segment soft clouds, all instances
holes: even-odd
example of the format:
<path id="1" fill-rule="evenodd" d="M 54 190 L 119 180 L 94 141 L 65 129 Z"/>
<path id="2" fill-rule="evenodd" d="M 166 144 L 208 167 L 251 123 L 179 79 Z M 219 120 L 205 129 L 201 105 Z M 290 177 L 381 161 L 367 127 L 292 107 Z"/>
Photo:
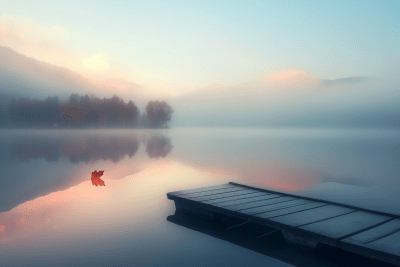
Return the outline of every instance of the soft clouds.
<path id="1" fill-rule="evenodd" d="M 16 17 L 8 15 L 0 15 L 0 45 L 12 48 L 14 50 L 30 57 L 56 65 L 66 67 L 72 69 L 79 67 L 73 59 L 77 57 L 70 51 L 66 47 L 63 43 L 70 37 L 70 33 L 65 29 L 59 26 L 47 27 L 42 26 L 30 19 L 22 17 Z"/>
<path id="2" fill-rule="evenodd" d="M 33 45 L 48 45 L 51 43 L 56 43 L 61 41 L 66 40 L 70 37 L 70 33 L 66 29 L 59 26 L 55 26 L 48 28 L 39 25 L 31 19 L 3 14 L 4 15 L 0 15 L 0 27 L 1 45 L 8 46 L 12 46 L 13 48 L 17 48 L 28 44 Z"/>
<path id="3" fill-rule="evenodd" d="M 129 72 L 125 66 L 113 62 L 108 59 L 108 55 L 104 53 L 98 53 L 90 55 L 86 55 L 78 52 L 71 49 L 67 43 L 79 42 L 79 38 L 74 38 L 74 34 L 62 27 L 56 25 L 49 27 L 45 27 L 38 24 L 29 18 L 12 16 L 4 14 L 0 16 L 0 46 L 9 47 L 14 50 L 29 57 L 58 66 L 64 67 L 81 74 L 91 79 L 99 81 L 105 79 L 116 78 L 129 79 Z"/>

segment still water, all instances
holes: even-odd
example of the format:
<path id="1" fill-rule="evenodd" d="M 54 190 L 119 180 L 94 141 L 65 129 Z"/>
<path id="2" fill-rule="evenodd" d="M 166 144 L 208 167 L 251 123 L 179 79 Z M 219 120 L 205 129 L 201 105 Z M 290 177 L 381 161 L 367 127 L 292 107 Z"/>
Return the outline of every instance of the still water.
<path id="1" fill-rule="evenodd" d="M 166 192 L 233 182 L 284 192 L 323 199 L 400 215 L 400 132 L 379 130 L 282 129 L 223 129 L 179 128 L 167 130 L 0 130 L 0 265 L 11 266 L 265 266 L 288 266 L 294 262 L 274 258 L 192 230 L 167 221 L 167 217 L 175 212 L 174 203 L 166 198 Z M 103 180 L 106 186 L 94 186 L 91 181 L 91 171 L 104 170 Z"/>

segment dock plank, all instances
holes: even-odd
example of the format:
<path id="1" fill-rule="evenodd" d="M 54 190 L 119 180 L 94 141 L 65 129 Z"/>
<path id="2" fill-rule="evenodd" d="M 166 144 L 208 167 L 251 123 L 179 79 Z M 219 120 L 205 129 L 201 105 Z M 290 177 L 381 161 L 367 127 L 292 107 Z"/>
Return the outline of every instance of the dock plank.
<path id="1" fill-rule="evenodd" d="M 348 213 L 355 212 L 355 210 L 334 205 L 328 205 L 320 207 L 312 209 L 305 210 L 294 213 L 281 216 L 270 218 L 269 219 L 273 221 L 278 222 L 291 226 L 296 227 L 308 224 L 322 220 L 334 217 Z"/>
<path id="2" fill-rule="evenodd" d="M 182 193 L 177 196 L 183 197 L 184 196 L 197 197 L 201 197 L 211 195 L 215 195 L 223 193 L 233 192 L 238 191 L 244 191 L 249 190 L 249 189 L 237 187 L 228 187 L 224 188 L 220 188 L 212 190 L 203 191 L 199 192 L 187 193 L 188 194 Z"/>
<path id="3" fill-rule="evenodd" d="M 267 195 L 265 195 L 257 197 L 252 198 L 240 199 L 226 202 L 213 204 L 216 206 L 219 207 L 225 207 L 239 205 L 244 204 L 253 203 L 269 199 L 271 199 L 271 198 L 270 194 Z"/>
<path id="4" fill-rule="evenodd" d="M 252 215 L 261 213 L 265 213 L 271 211 L 279 210 L 291 207 L 302 205 L 309 203 L 311 203 L 311 201 L 299 199 L 293 199 L 283 202 L 277 203 L 249 209 L 243 210 L 242 212 L 246 214 Z"/>
<path id="5" fill-rule="evenodd" d="M 382 223 L 391 219 L 390 217 L 383 216 L 375 214 L 359 211 L 350 213 L 337 217 L 299 227 L 300 228 L 311 232 L 316 233 L 335 239 L 340 239 L 351 234 L 378 224 Z"/>
<path id="6" fill-rule="evenodd" d="M 306 210 L 313 209 L 319 207 L 325 206 L 329 205 L 327 203 L 319 202 L 310 202 L 312 203 L 307 203 L 303 205 L 296 206 L 283 209 L 257 214 L 257 217 L 264 218 L 270 218 L 285 215 L 294 213 Z"/>
<path id="7" fill-rule="evenodd" d="M 395 233 L 388 236 L 364 245 L 370 248 L 399 256 L 400 256 L 400 232 Z"/>
<path id="8" fill-rule="evenodd" d="M 268 205 L 272 204 L 286 201 L 294 199 L 294 198 L 282 196 L 280 195 L 271 194 L 269 199 L 263 200 L 263 201 L 248 203 L 232 206 L 230 206 L 226 207 L 226 209 L 234 211 L 240 211 L 251 208 Z"/>
<path id="9" fill-rule="evenodd" d="M 365 244 L 381 238 L 385 236 L 389 235 L 397 231 L 400 231 L 400 219 L 395 219 L 390 221 L 376 227 L 360 233 L 349 237 L 342 240 L 342 242 L 346 242 L 356 244 Z"/>
<path id="10" fill-rule="evenodd" d="M 228 198 L 228 197 L 245 195 L 250 194 L 260 194 L 258 195 L 264 194 L 253 190 L 242 190 L 238 191 L 222 192 L 220 194 L 216 194 L 205 196 L 198 197 L 198 196 L 193 197 L 191 196 L 180 196 L 182 197 L 193 200 L 198 201 L 207 200 L 211 200 L 223 198 Z"/>
<path id="11" fill-rule="evenodd" d="M 236 188 L 238 187 L 230 184 L 223 184 L 221 185 L 217 185 L 205 187 L 200 188 L 196 188 L 185 190 L 176 191 L 169 193 L 177 196 L 184 194 L 190 194 L 200 192 L 215 190 L 218 190 L 226 188 Z"/>
<path id="12" fill-rule="evenodd" d="M 203 203 L 211 204 L 224 203 L 226 202 L 238 200 L 251 198 L 256 197 L 265 197 L 265 194 L 260 192 L 256 192 L 252 193 L 240 195 L 237 195 L 225 198 L 222 198 L 210 200 L 204 200 Z"/>

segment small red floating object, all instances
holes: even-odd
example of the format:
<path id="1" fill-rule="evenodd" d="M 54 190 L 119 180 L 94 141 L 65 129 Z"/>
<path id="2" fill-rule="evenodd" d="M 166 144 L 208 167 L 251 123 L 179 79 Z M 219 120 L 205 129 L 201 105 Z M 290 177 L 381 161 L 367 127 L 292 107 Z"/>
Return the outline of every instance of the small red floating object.
<path id="1" fill-rule="evenodd" d="M 105 185 L 104 181 L 99 178 L 103 175 L 104 171 L 99 171 L 98 173 L 96 169 L 93 173 L 92 171 L 91 178 L 92 184 L 98 186 L 98 185 L 102 186 L 106 186 Z"/>

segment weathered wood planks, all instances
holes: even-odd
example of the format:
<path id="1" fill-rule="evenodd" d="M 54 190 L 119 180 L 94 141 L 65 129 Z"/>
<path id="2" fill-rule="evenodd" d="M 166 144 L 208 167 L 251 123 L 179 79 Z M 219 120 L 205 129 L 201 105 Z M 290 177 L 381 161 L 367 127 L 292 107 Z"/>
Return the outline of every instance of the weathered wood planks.
<path id="1" fill-rule="evenodd" d="M 211 219 L 215 218 L 216 213 L 242 220 L 247 228 L 253 225 L 262 225 L 281 230 L 287 242 L 313 247 L 320 243 L 336 246 L 359 254 L 395 264 L 400 266 L 400 216 L 360 208 L 322 200 L 309 198 L 278 192 L 250 187 L 233 183 L 168 193 L 168 198 L 175 201 L 176 208 L 193 214 Z"/>
<path id="2" fill-rule="evenodd" d="M 250 205 L 255 203 L 259 203 L 262 201 L 268 200 L 269 199 L 276 198 L 276 196 L 269 194 L 265 194 L 265 195 L 254 197 L 242 199 L 233 200 L 226 202 L 213 204 L 218 207 L 226 207 L 224 208 L 235 206 L 243 205 L 248 204 Z"/>
<path id="3" fill-rule="evenodd" d="M 385 223 L 373 228 L 355 235 L 349 237 L 343 240 L 343 242 L 359 243 L 364 244 L 369 243 L 374 241 L 392 234 L 398 231 L 400 231 L 400 220 L 398 219 L 393 219 L 393 220 L 386 222 Z"/>
<path id="4" fill-rule="evenodd" d="M 235 205 L 230 205 L 234 202 L 226 203 L 224 204 L 228 206 L 221 205 L 224 207 L 228 210 L 237 211 L 248 209 L 252 207 L 258 207 L 275 203 L 278 203 L 290 200 L 289 198 L 277 195 L 269 194 L 270 195 L 266 195 L 264 199 L 259 201 L 254 201 L 242 203 Z"/>
<path id="5" fill-rule="evenodd" d="M 297 207 L 310 203 L 312 203 L 310 201 L 293 198 L 285 197 L 283 197 L 287 199 L 284 201 L 279 201 L 278 203 L 270 204 L 272 203 L 265 205 L 246 209 L 242 210 L 243 213 L 251 215 L 260 214 L 260 215 L 266 213 L 275 211 L 280 210 L 282 211 L 288 208 Z M 279 200 L 283 200 L 282 198 Z"/>
<path id="6" fill-rule="evenodd" d="M 399 256 L 400 256 L 400 232 L 397 232 L 390 235 L 372 242 L 367 244 L 368 247 L 371 248 L 393 254 Z"/>
<path id="7" fill-rule="evenodd" d="M 270 218 L 270 220 L 291 226 L 296 227 L 320 221 L 355 211 L 355 210 L 333 205 L 327 205 L 325 206 L 318 207 L 284 215 Z M 260 217 L 264 218 L 261 214 Z"/>
<path id="8" fill-rule="evenodd" d="M 295 216 L 299 215 L 295 213 L 301 212 L 308 211 L 308 210 L 318 208 L 323 206 L 327 206 L 329 204 L 318 202 L 309 202 L 311 203 L 306 203 L 303 205 L 295 206 L 272 211 L 259 214 L 258 213 L 258 217 L 263 218 L 272 218 L 281 216 L 285 215 L 296 214 Z"/>
<path id="9" fill-rule="evenodd" d="M 371 227 L 377 226 L 392 219 L 392 218 L 384 216 L 360 211 L 349 213 L 343 215 L 318 222 L 298 227 L 311 232 L 316 233 L 335 239 L 341 239 L 346 237 L 368 229 Z"/>
<path id="10" fill-rule="evenodd" d="M 237 189 L 237 187 L 233 186 L 230 184 L 222 184 L 224 185 L 208 186 L 210 187 L 197 188 L 186 190 L 173 192 L 174 195 L 183 195 L 196 193 L 213 191 L 220 190 L 228 189 L 229 188 L 233 188 Z"/>

